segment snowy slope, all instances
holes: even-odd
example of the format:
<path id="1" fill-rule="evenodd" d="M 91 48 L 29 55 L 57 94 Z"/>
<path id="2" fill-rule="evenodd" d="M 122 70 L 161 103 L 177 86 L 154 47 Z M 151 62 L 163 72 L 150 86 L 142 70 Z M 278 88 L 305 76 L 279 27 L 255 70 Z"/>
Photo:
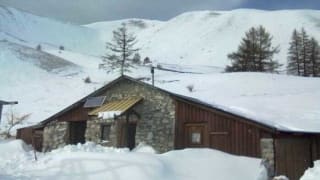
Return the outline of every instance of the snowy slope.
<path id="1" fill-rule="evenodd" d="M 31 113 L 30 117 L 26 123 L 33 123 L 41 121 L 50 115 L 58 111 L 62 108 L 72 103 L 75 99 L 80 98 L 94 90 L 100 84 L 84 84 L 82 78 L 85 78 L 85 69 L 78 65 L 55 56 L 27 47 L 4 41 L 0 41 L 0 68 L 0 100 L 15 100 L 19 101 L 19 104 L 12 107 L 15 114 L 19 116 Z M 5 126 L 6 118 L 11 110 L 11 106 L 5 106 L 3 113 L 3 120 L 1 125 Z M 74 87 L 78 87 L 79 91 L 72 91 L 72 95 L 69 94 Z"/>
<path id="2" fill-rule="evenodd" d="M 240 179 L 249 180 L 266 180 L 265 171 L 261 164 L 261 159 L 251 158 L 232 155 L 215 150 L 203 149 L 191 149 L 172 151 L 162 154 L 146 153 L 138 149 L 131 153 L 128 149 L 119 149 L 104 147 L 91 143 L 87 143 L 83 145 L 69 145 L 45 154 L 38 152 L 38 161 L 33 161 L 33 152 L 26 149 L 21 141 L 16 140 L 14 141 L 0 141 L 0 151 L 4 156 L 0 156 L 0 179 L 8 179 L 12 180 L 21 179 L 27 180 L 31 179 L 50 180 L 80 180 L 97 179 L 120 180 L 192 180 L 196 179 L 207 180 L 215 179 L 224 180 L 236 180 Z M 150 147 L 139 147 L 145 149 Z"/>
<path id="3" fill-rule="evenodd" d="M 112 37 L 112 31 L 119 27 L 121 23 L 126 23 L 130 31 L 136 35 L 138 40 L 137 46 L 141 48 L 141 53 L 142 57 L 149 56 L 153 61 L 172 64 L 192 64 L 216 66 L 224 67 L 229 61 L 226 55 L 236 49 L 246 30 L 253 26 L 263 25 L 274 37 L 274 45 L 280 45 L 281 52 L 276 57 L 281 63 L 285 64 L 289 40 L 293 29 L 304 27 L 308 33 L 320 40 L 320 11 L 314 10 L 291 10 L 267 11 L 248 9 L 241 9 L 229 11 L 200 11 L 184 13 L 167 21 L 162 21 L 139 19 L 129 19 L 106 22 L 99 22 L 87 25 L 81 26 L 61 22 L 46 18 L 39 17 L 34 15 L 11 8 L 0 6 L 0 39 L 5 39 L 34 47 L 38 44 L 57 49 L 60 45 L 64 46 L 66 50 L 78 53 L 93 55 L 99 57 L 105 53 L 105 43 L 110 41 Z"/>
<path id="4" fill-rule="evenodd" d="M 104 48 L 101 44 L 105 43 L 100 41 L 100 34 L 95 30 L 88 28 L 84 27 L 61 22 L 50 19 L 37 16 L 21 11 L 11 8 L 0 6 L 0 39 L 5 39 L 19 43 L 27 44 L 34 47 L 39 44 L 44 46 L 48 46 L 57 48 L 64 45 L 65 49 L 79 52 L 87 54 L 97 54 L 101 53 Z"/>
<path id="5" fill-rule="evenodd" d="M 320 40 L 320 11 L 312 10 L 295 10 L 267 11 L 247 9 L 240 9 L 229 11 L 208 11 L 188 12 L 173 18 L 168 21 L 164 22 L 140 20 L 140 24 L 144 22 L 143 28 L 137 28 L 128 20 L 109 22 L 103 22 L 90 24 L 85 26 L 105 31 L 106 41 L 110 39 L 112 31 L 123 22 L 128 22 L 128 27 L 136 34 L 139 41 L 138 45 L 141 49 L 142 57 L 148 56 L 152 59 L 164 63 L 198 64 L 207 65 L 220 66 L 224 67 L 228 63 L 227 54 L 237 49 L 238 44 L 246 31 L 253 26 L 263 25 L 274 37 L 274 45 L 280 45 L 281 52 L 275 58 L 285 65 L 289 39 L 294 28 L 299 28 L 303 27 L 311 34 Z"/>

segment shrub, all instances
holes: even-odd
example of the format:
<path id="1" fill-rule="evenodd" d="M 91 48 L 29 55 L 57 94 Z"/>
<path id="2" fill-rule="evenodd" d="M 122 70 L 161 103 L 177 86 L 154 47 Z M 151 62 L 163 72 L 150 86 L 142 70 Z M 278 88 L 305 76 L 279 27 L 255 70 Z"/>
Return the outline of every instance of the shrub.
<path id="1" fill-rule="evenodd" d="M 84 83 L 92 83 L 91 79 L 88 75 L 87 77 L 83 79 Z"/>
<path id="2" fill-rule="evenodd" d="M 193 92 L 194 90 L 194 85 L 188 85 L 186 88 L 190 91 L 188 92 Z"/>
<path id="3" fill-rule="evenodd" d="M 41 45 L 39 43 L 36 48 L 38 51 L 41 51 L 42 49 Z"/>

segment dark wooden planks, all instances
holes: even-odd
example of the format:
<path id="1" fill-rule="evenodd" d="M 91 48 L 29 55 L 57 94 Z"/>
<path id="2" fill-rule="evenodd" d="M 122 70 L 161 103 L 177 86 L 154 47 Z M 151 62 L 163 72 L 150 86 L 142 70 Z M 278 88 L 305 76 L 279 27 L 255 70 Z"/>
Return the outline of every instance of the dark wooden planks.
<path id="1" fill-rule="evenodd" d="M 176 100 L 176 136 L 175 140 L 176 148 L 182 148 L 187 147 L 185 143 L 185 125 L 192 123 L 201 123 L 206 124 L 208 130 L 205 138 L 207 138 L 209 142 L 207 146 L 212 148 L 239 155 L 244 155 L 254 157 L 260 157 L 260 131 L 262 131 L 259 126 L 255 126 L 251 123 L 245 123 L 242 121 L 238 121 L 237 117 L 232 117 L 229 115 L 225 115 L 221 113 L 216 113 L 192 104 L 187 103 L 183 101 Z"/>

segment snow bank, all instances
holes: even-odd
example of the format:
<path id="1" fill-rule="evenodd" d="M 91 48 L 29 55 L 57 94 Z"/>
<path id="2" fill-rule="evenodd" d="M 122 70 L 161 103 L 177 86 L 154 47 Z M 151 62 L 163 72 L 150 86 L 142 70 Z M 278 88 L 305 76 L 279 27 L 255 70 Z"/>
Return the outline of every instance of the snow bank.
<path id="1" fill-rule="evenodd" d="M 266 175 L 265 169 L 260 166 L 261 159 L 258 159 L 231 155 L 220 151 L 209 149 L 184 149 L 186 150 L 172 151 L 161 155 L 161 158 L 165 160 L 172 168 L 175 174 L 177 179 L 189 180 L 199 179 L 203 180 L 207 179 L 236 180 L 242 179 L 246 180 L 253 179 L 257 180 L 261 180 L 265 179 Z"/>
<path id="2" fill-rule="evenodd" d="M 21 140 L 13 140 L 15 141 L 9 140 L 0 140 L 0 160 L 3 159 L 14 156 L 26 154 L 24 153 L 31 150 L 32 149 Z"/>
<path id="3" fill-rule="evenodd" d="M 314 162 L 314 167 L 312 168 L 308 168 L 303 175 L 300 180 L 319 180 L 320 174 L 320 160 Z"/>
<path id="4" fill-rule="evenodd" d="M 40 179 L 53 180 L 94 179 L 125 180 L 129 179 L 138 180 L 192 180 L 196 179 L 207 180 L 211 179 L 232 180 L 244 179 L 249 180 L 265 180 L 264 169 L 260 164 L 261 160 L 253 158 L 241 157 L 228 154 L 219 151 L 207 149 L 191 149 L 172 151 L 162 154 L 143 153 L 142 150 L 150 149 L 151 147 L 141 145 L 136 150 L 131 152 L 127 149 L 120 149 L 104 147 L 91 143 L 87 143 L 83 145 L 69 145 L 45 154 L 38 152 L 38 161 L 33 160 L 32 152 L 27 151 L 23 151 L 21 142 L 17 141 L 10 142 L 1 142 L 0 148 L 4 151 L 12 150 L 21 153 L 21 157 L 13 160 L 11 156 L 4 157 L 0 154 L 1 157 L 7 159 L 6 164 L 0 160 L 0 179 L 8 179 L 12 180 L 19 179 Z M 14 147 L 10 146 L 14 143 Z"/>
<path id="5" fill-rule="evenodd" d="M 148 153 L 155 154 L 156 152 L 156 150 L 152 147 L 148 145 L 147 145 L 144 143 L 139 143 L 138 146 L 137 146 L 131 151 L 135 152 Z"/>

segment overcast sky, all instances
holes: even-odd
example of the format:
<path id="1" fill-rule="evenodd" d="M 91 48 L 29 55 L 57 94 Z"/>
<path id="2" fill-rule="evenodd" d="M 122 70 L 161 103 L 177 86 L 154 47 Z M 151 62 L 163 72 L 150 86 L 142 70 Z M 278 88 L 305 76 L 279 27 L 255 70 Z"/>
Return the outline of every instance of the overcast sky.
<path id="1" fill-rule="evenodd" d="M 0 0 L 0 5 L 9 6 L 25 10 L 37 15 L 44 16 L 75 23 L 82 24 L 99 21 L 113 20 L 127 18 L 142 18 L 151 19 L 166 20 L 186 11 L 201 10 L 227 10 L 239 8 L 250 8 L 274 10 L 275 9 L 320 9 L 320 0 Z"/>

